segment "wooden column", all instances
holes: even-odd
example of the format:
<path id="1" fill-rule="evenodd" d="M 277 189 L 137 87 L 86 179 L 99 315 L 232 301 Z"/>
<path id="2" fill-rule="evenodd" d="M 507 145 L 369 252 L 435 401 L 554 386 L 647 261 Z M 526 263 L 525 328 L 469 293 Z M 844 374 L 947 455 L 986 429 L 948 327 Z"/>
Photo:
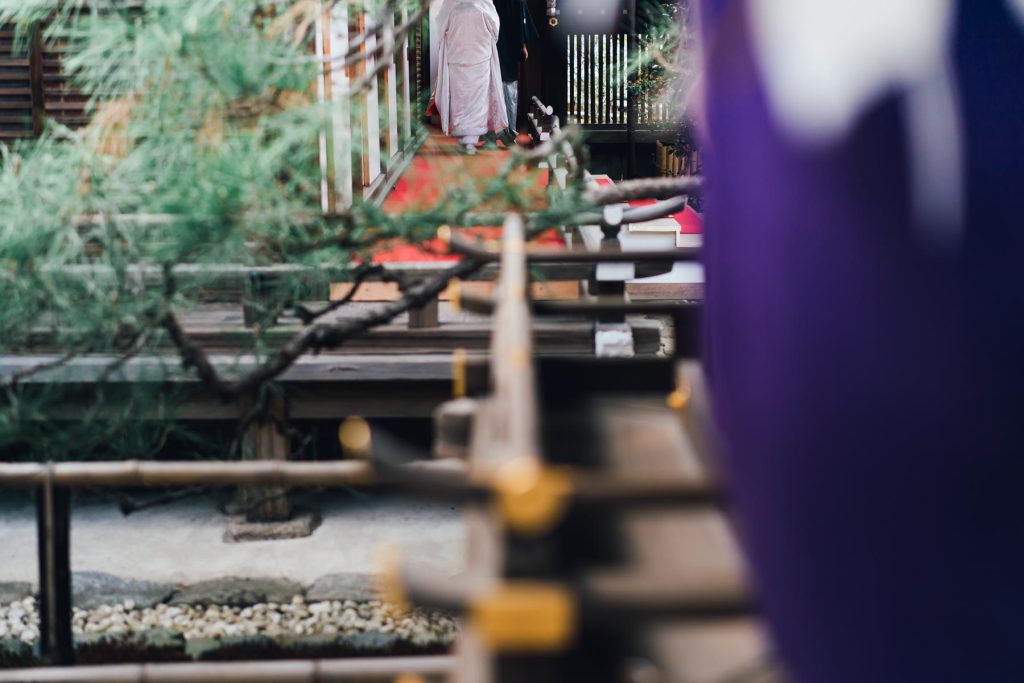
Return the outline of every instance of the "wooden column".
<path id="1" fill-rule="evenodd" d="M 364 136 L 362 148 L 362 181 L 364 189 L 371 187 L 382 174 L 382 154 L 380 133 L 379 92 L 379 78 L 373 78 L 362 99 L 362 108 L 359 132 Z M 369 34 L 362 50 L 367 57 L 358 65 L 359 77 L 373 73 L 377 65 L 377 60 L 372 55 L 379 45 L 375 35 Z M 358 32 L 369 32 L 372 28 L 368 15 L 364 14 L 358 18 Z"/>
<path id="2" fill-rule="evenodd" d="M 290 454 L 290 440 L 285 432 L 287 421 L 283 398 L 275 395 L 269 399 L 266 413 L 263 418 L 255 420 L 247 427 L 243 437 L 242 452 L 243 460 L 273 460 L 288 461 Z M 292 506 L 285 487 L 244 487 L 239 490 L 239 499 L 249 521 L 270 522 L 288 520 L 292 514 Z"/>
<path id="3" fill-rule="evenodd" d="M 440 327 L 439 316 L 439 302 L 436 297 L 421 308 L 410 310 L 408 326 L 409 329 L 434 329 Z"/>
<path id="4" fill-rule="evenodd" d="M 404 58 L 404 42 L 396 45 L 397 51 L 392 55 L 383 55 L 383 59 L 388 59 L 389 65 L 384 73 L 385 100 L 387 113 L 386 149 L 382 149 L 382 156 L 386 155 L 387 160 L 386 168 L 392 168 L 401 152 L 399 112 L 398 72 L 396 58 L 400 61 Z M 388 12 L 385 21 L 384 35 L 393 41 L 395 29 L 395 20 L 393 12 Z"/>
<path id="5" fill-rule="evenodd" d="M 400 60 L 399 71 L 399 77 L 401 85 L 401 103 L 402 103 L 400 120 L 401 128 L 401 145 L 403 149 L 408 145 L 412 137 L 412 111 L 415 105 L 412 101 L 412 90 L 410 81 L 412 77 L 410 66 L 414 56 L 410 46 L 409 32 L 403 39 L 399 55 Z M 403 26 L 409 19 L 408 7 L 403 6 L 400 17 Z"/>
<path id="6" fill-rule="evenodd" d="M 43 661 L 51 665 L 66 666 L 74 664 L 74 656 L 72 632 L 72 596 L 70 554 L 70 510 L 71 504 L 70 489 L 53 485 L 52 479 L 48 479 L 37 491 L 37 532 L 39 572 L 40 654 Z"/>
<path id="7" fill-rule="evenodd" d="M 43 131 L 45 119 L 44 59 L 42 40 L 43 26 L 34 26 L 32 33 L 29 58 L 30 62 L 30 74 L 32 109 L 32 132 L 34 137 L 39 138 Z"/>

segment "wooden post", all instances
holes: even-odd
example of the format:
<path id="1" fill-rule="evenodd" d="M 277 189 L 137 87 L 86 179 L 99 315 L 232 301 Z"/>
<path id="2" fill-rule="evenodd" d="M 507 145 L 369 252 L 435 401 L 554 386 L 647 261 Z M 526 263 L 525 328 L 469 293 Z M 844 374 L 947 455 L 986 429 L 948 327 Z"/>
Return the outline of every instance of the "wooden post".
<path id="1" fill-rule="evenodd" d="M 318 140 L 322 178 L 321 189 L 321 205 L 324 212 L 333 213 L 338 210 L 337 183 L 337 171 L 335 167 L 334 138 L 335 131 L 333 126 L 321 132 Z M 332 27 L 331 12 L 324 8 L 317 20 L 313 50 L 315 56 L 319 58 L 328 58 L 332 56 Z M 332 102 L 333 98 L 333 70 L 329 63 L 323 65 L 315 86 L 317 101 L 322 104 Z"/>
<path id="2" fill-rule="evenodd" d="M 72 596 L 70 558 L 70 492 L 67 488 L 55 486 L 50 478 L 37 491 L 37 532 L 39 571 L 40 651 L 42 660 L 51 665 L 68 666 L 74 663 L 72 632 Z"/>
<path id="3" fill-rule="evenodd" d="M 379 93 L 379 78 L 373 78 L 362 97 L 361 129 L 365 137 L 361 150 L 363 171 L 362 180 L 364 190 L 372 186 L 382 174 L 382 153 L 380 132 Z M 358 78 L 373 73 L 377 66 L 377 58 L 373 56 L 378 46 L 378 41 L 368 14 L 364 13 L 358 17 L 358 32 L 368 34 L 362 50 L 366 58 L 357 65 Z"/>
<path id="4" fill-rule="evenodd" d="M 243 289 L 243 320 L 246 327 L 253 327 L 258 326 L 265 329 L 271 327 L 277 323 L 276 308 L 278 302 L 275 296 L 275 278 L 268 274 L 254 271 L 249 273 Z"/>
<path id="5" fill-rule="evenodd" d="M 599 273 L 601 267 L 595 266 L 593 285 L 589 294 L 608 300 L 622 301 L 625 297 L 627 279 L 624 279 L 622 272 L 616 272 L 603 278 Z M 618 235 L 624 229 L 620 226 L 606 226 L 601 228 L 603 237 L 600 247 L 601 252 L 617 253 L 623 251 Z M 609 312 L 598 314 L 597 319 L 599 323 L 624 323 L 626 319 L 624 312 Z M 626 267 L 626 271 L 632 270 Z"/>
<path id="6" fill-rule="evenodd" d="M 267 414 L 262 418 L 254 421 L 247 427 L 243 437 L 243 460 L 273 460 L 288 461 L 290 454 L 290 442 L 288 436 L 284 431 L 287 418 L 282 397 L 275 395 L 269 399 Z M 245 511 L 248 521 L 257 522 L 268 522 L 285 521 L 291 518 L 292 512 L 291 502 L 287 495 L 287 489 L 280 487 L 246 487 L 239 490 L 239 499 Z"/>
<path id="7" fill-rule="evenodd" d="M 30 48 L 29 60 L 30 68 L 30 83 L 32 107 L 32 121 L 33 137 L 39 138 L 43 132 L 45 116 L 44 60 L 42 41 L 42 34 L 43 28 L 41 24 L 33 27 Z"/>
<path id="8" fill-rule="evenodd" d="M 382 148 L 382 157 L 387 157 L 385 168 L 389 170 L 394 167 L 402 148 L 400 141 L 398 74 L 396 55 L 400 56 L 404 53 L 401 47 L 403 43 L 395 53 L 383 56 L 388 62 L 388 66 L 383 75 L 385 94 L 385 106 L 387 113 L 386 150 Z M 395 21 L 394 12 L 387 12 L 384 21 L 384 35 L 388 43 L 393 42 L 395 30 Z"/>
<path id="9" fill-rule="evenodd" d="M 353 112 L 348 91 L 354 67 L 335 71 L 331 68 L 326 68 L 326 99 L 331 104 L 332 128 L 330 157 L 333 171 L 332 182 L 334 188 L 335 210 L 352 207 L 354 193 L 354 177 L 361 177 L 361 165 L 357 170 L 353 150 Z M 348 53 L 350 38 L 350 18 L 349 9 L 343 2 L 333 6 L 330 16 L 325 20 L 326 30 L 324 39 L 326 47 L 325 57 L 334 57 Z"/>
<path id="10" fill-rule="evenodd" d="M 472 427 L 479 407 L 478 400 L 467 398 L 460 398 L 444 403 L 436 409 L 433 416 L 435 434 L 435 438 L 433 454 L 435 458 L 443 459 L 448 458 L 467 459 L 472 433 Z"/>
<path id="11" fill-rule="evenodd" d="M 411 74 L 410 63 L 413 57 L 410 47 L 409 32 L 402 40 L 401 48 L 398 53 L 400 59 L 399 78 L 402 86 L 401 101 L 403 105 L 401 113 L 401 146 L 404 150 L 412 139 L 412 112 L 414 105 L 412 101 Z M 403 25 L 409 21 L 409 11 L 407 6 L 402 6 L 400 17 Z"/>
<path id="12" fill-rule="evenodd" d="M 636 143 L 637 113 L 637 105 L 634 90 L 627 85 L 627 178 L 633 178 L 637 177 Z M 634 57 L 637 53 L 638 46 L 637 23 L 637 0 L 628 0 L 628 30 L 629 34 L 628 41 L 629 48 L 628 53 L 630 63 L 635 63 Z"/>
<path id="13" fill-rule="evenodd" d="M 439 303 L 436 297 L 421 308 L 409 310 L 408 329 L 434 329 L 440 327 L 439 318 Z"/>

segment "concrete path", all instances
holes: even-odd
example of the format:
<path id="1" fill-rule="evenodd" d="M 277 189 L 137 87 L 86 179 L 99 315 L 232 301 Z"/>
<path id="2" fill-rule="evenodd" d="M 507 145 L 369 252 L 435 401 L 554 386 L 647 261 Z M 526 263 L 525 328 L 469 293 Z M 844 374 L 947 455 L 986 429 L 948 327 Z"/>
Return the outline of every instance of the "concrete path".
<path id="1" fill-rule="evenodd" d="M 307 584 L 328 573 L 375 573 L 380 546 L 390 545 L 428 569 L 454 576 L 463 566 L 464 531 L 460 512 L 450 507 L 371 498 L 362 499 L 343 492 L 314 499 L 309 503 L 322 514 L 324 521 L 311 537 L 305 539 L 225 544 L 222 538 L 228 520 L 217 509 L 213 498 L 192 499 L 124 516 L 113 503 L 76 504 L 72 522 L 72 571 L 97 571 L 137 579 L 184 584 L 220 577 L 280 577 Z M 0 495 L 0 581 L 37 581 L 35 507 L 26 499 Z"/>

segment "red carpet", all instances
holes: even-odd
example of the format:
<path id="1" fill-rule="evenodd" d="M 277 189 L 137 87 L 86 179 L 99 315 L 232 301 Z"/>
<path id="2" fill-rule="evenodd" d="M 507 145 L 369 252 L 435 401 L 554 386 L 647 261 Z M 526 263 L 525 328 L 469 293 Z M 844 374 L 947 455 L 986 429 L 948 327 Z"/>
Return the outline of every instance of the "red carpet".
<path id="1" fill-rule="evenodd" d="M 456 148 L 457 142 L 434 130 L 384 203 L 383 208 L 388 214 L 430 209 L 440 202 L 449 189 L 475 183 L 481 190 L 490 179 L 496 176 L 501 166 L 508 159 L 508 153 L 500 150 L 479 150 L 475 156 L 461 155 Z M 419 244 L 396 244 L 375 255 L 373 260 L 378 263 L 415 262 L 455 262 L 459 257 L 447 254 L 447 245 L 436 239 Z M 549 173 L 545 170 L 524 169 L 513 174 L 513 182 L 527 189 L 526 196 L 521 198 L 529 208 L 538 209 L 546 205 L 546 189 Z M 483 226 L 459 230 L 482 240 L 496 240 L 501 238 L 501 228 L 496 226 Z M 564 246 L 564 242 L 557 231 L 552 230 L 535 240 L 548 246 Z M 479 208 L 488 211 L 508 211 L 515 208 L 496 200 Z"/>

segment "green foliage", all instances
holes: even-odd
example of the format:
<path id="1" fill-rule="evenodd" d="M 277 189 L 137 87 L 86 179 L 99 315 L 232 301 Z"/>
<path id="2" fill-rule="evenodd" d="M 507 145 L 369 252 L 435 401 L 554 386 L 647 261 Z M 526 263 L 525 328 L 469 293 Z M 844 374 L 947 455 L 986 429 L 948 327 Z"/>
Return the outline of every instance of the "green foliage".
<path id="1" fill-rule="evenodd" d="M 629 87 L 635 97 L 665 103 L 669 110 L 677 112 L 676 120 L 681 120 L 685 115 L 699 70 L 692 23 L 688 4 L 672 0 L 644 0 L 638 7 L 639 44 L 636 58 L 632 66 Z"/>
<path id="2" fill-rule="evenodd" d="M 310 310 L 300 304 L 343 276 L 361 282 L 372 254 L 398 239 L 417 243 L 433 237 L 440 225 L 499 225 L 507 210 L 528 211 L 531 234 L 578 221 L 586 208 L 624 201 L 621 185 L 602 200 L 586 188 L 581 163 L 571 167 L 567 190 L 550 194 L 545 208 L 526 205 L 536 179 L 516 172 L 557 152 L 576 151 L 579 136 L 568 128 L 538 150 L 513 152 L 497 174 L 447 188 L 436 204 L 395 215 L 361 199 L 331 214 L 323 211 L 320 142 L 332 136 L 346 115 L 361 121 L 365 89 L 378 75 L 333 84 L 343 96 L 320 104 L 314 85 L 324 64 L 312 54 L 313 29 L 321 12 L 333 4 L 386 16 L 407 3 L 410 10 L 423 10 L 420 0 L 321 3 L 314 0 L 0 0 L 0 23 L 15 23 L 24 38 L 44 25 L 44 40 L 71 53 L 64 66 L 89 100 L 90 126 L 74 131 L 50 122 L 40 139 L 0 148 L 0 359 L 0 458 L 147 458 L 168 442 L 183 450 L 176 457 L 206 455 L 203 441 L 183 427 L 180 410 L 196 389 L 235 405 L 253 405 L 239 425 L 240 432 L 276 389 L 274 383 L 301 355 L 331 348 L 436 297 L 454 277 L 470 276 L 484 264 L 467 258 L 442 275 L 417 281 L 374 270 L 373 277 L 402 281 L 403 298 L 385 306 L 327 320 L 331 307 Z M 216 364 L 183 322 L 227 277 L 261 319 L 293 312 L 291 337 L 257 323 Z M 361 126 L 351 125 L 352 149 L 362 149 Z M 244 278 L 272 270 L 275 279 Z M 666 184 L 657 193 L 681 191 Z"/>
<path id="3" fill-rule="evenodd" d="M 311 30 L 320 5 L 309 0 L 278 4 L 261 0 L 66 0 L 0 0 L 0 23 L 14 22 L 25 36 L 45 22 L 45 40 L 70 46 L 66 68 L 88 100 L 93 123 L 77 132 L 50 122 L 41 138 L 0 150 L 0 357 L 49 352 L 57 360 L 0 381 L 0 452 L 35 458 L 82 457 L 101 448 L 105 456 L 147 457 L 174 432 L 181 378 L 197 376 L 226 400 L 234 398 L 221 379 L 202 372 L 204 351 L 174 332 L 176 320 L 201 304 L 214 276 L 200 274 L 225 264 L 247 268 L 285 266 L 303 274 L 274 283 L 284 305 L 329 282 L 384 242 L 397 238 L 418 241 L 432 237 L 439 224 L 475 223 L 470 212 L 499 195 L 513 208 L 520 203 L 520 187 L 507 176 L 523 159 L 511 160 L 504 173 L 482 186 L 453 187 L 437 206 L 395 217 L 359 200 L 341 216 L 323 214 L 318 140 L 331 129 L 335 111 L 317 102 L 312 85 L 322 65 L 311 56 Z M 295 359 L 281 356 L 258 326 L 250 347 L 237 350 L 274 366 L 257 383 L 269 382 Z M 57 380 L 77 359 L 99 363 L 98 382 L 85 386 Z M 551 203 L 547 226 L 579 210 L 578 192 Z M 348 328 L 319 336 L 302 333 L 293 341 L 297 350 L 318 350 L 317 339 L 342 339 Z M 366 4 L 373 11 L 394 11 L 401 4 L 376 0 Z M 360 100 L 356 91 L 348 103 L 356 119 Z"/>
<path id="4" fill-rule="evenodd" d="M 33 457 L 74 457 L 99 445 L 143 456 L 167 437 L 176 396 L 163 381 L 181 364 L 166 354 L 169 342 L 159 323 L 169 311 L 184 312 L 196 306 L 207 283 L 202 277 L 145 284 L 139 274 L 145 267 L 160 273 L 185 264 L 297 265 L 346 267 L 352 255 L 332 249 L 297 249 L 294 257 L 269 247 L 285 242 L 300 247 L 333 231 L 322 217 L 317 139 L 326 128 L 329 114 L 309 93 L 319 67 L 310 57 L 308 28 L 299 12 L 291 22 L 264 15 L 267 3 L 239 0 L 149 0 L 141 7 L 136 3 L 62 2 L 1 0 L 0 22 L 16 22 L 25 36 L 46 18 L 45 40 L 72 46 L 65 64 L 77 87 L 88 96 L 94 123 L 79 132 L 51 124 L 40 140 L 0 149 L 0 297 L 0 355 L 51 349 L 62 356 L 53 369 L 87 354 L 107 354 L 102 382 L 86 390 L 54 382 L 34 382 L 31 374 L 0 384 L 0 447 L 30 450 Z M 129 355 L 166 357 L 166 364 L 149 367 L 150 381 L 126 385 L 116 383 Z"/>
<path id="5" fill-rule="evenodd" d="M 254 25 L 251 3 L 223 0 L 192 3 L 149 1 L 143 11 L 71 14 L 52 22 L 46 38 L 71 42 L 75 46 L 67 63 L 78 87 L 90 97 L 95 123 L 79 133 L 51 125 L 40 141 L 21 145 L 6 153 L 0 175 L 0 200 L 8 209 L 0 218 L 0 259 L 5 285 L 30 310 L 6 310 L 0 321 L 5 346 L 24 336 L 26 316 L 63 328 L 71 320 L 80 345 L 112 339 L 112 326 L 157 313 L 165 293 L 133 290 L 125 269 L 130 264 L 231 263 L 255 264 L 260 261 L 246 242 L 288 233 L 294 215 L 315 213 L 319 203 L 320 174 L 315 143 L 325 117 L 319 107 L 299 101 L 289 108 L 281 100 L 302 97 L 315 75 L 315 67 L 285 33 L 274 37 Z M 108 278 L 68 278 L 67 269 L 87 265 Z M 18 1 L 16 10 L 0 9 L 3 20 L 34 15 Z M 61 348 L 75 348 L 62 338 Z"/>

